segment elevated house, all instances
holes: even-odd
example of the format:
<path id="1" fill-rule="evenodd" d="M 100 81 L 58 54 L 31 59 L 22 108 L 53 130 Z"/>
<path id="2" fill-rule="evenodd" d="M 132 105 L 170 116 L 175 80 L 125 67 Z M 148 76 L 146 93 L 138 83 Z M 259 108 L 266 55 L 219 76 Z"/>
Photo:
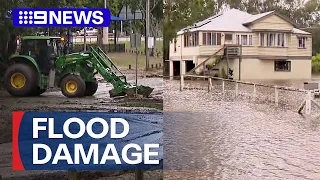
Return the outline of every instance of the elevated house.
<path id="1" fill-rule="evenodd" d="M 183 29 L 177 33 L 177 38 L 170 43 L 170 76 L 177 76 L 188 73 L 204 74 L 208 74 L 221 77 L 237 79 L 250 79 L 261 80 L 266 79 L 270 80 L 289 79 L 311 79 L 312 39 L 311 34 L 297 28 L 297 25 L 287 18 L 273 11 L 255 15 L 249 14 L 236 9 L 232 9 L 197 23 L 190 27 Z"/>

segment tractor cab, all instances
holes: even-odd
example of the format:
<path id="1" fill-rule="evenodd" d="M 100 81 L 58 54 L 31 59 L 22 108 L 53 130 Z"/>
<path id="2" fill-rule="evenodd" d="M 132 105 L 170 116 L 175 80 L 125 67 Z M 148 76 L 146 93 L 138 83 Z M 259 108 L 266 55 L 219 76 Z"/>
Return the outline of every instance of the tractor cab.
<path id="1" fill-rule="evenodd" d="M 54 69 L 55 65 L 55 62 L 58 56 L 63 55 L 64 43 L 64 39 L 59 37 L 41 36 L 24 36 L 26 37 L 22 37 L 21 45 L 19 54 L 21 55 L 28 56 L 32 57 L 35 60 L 39 67 L 40 72 L 44 74 L 49 74 L 50 70 L 50 69 Z"/>

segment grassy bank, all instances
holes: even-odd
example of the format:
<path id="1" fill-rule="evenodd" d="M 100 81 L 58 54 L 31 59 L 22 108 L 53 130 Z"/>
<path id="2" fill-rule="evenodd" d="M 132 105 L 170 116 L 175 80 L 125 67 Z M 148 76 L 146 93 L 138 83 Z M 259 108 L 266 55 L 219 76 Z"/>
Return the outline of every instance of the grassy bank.
<path id="1" fill-rule="evenodd" d="M 134 69 L 136 64 L 136 55 L 131 53 L 109 53 L 108 55 L 116 65 L 117 66 L 123 68 L 128 68 L 130 64 L 131 66 L 131 68 Z M 163 65 L 162 58 L 158 57 L 151 57 L 149 58 L 150 66 L 153 64 L 154 68 L 155 67 L 157 63 L 159 67 L 160 62 L 163 67 Z M 144 55 L 139 55 L 138 58 L 138 68 L 141 69 L 145 68 L 146 62 L 145 58 L 147 57 Z"/>

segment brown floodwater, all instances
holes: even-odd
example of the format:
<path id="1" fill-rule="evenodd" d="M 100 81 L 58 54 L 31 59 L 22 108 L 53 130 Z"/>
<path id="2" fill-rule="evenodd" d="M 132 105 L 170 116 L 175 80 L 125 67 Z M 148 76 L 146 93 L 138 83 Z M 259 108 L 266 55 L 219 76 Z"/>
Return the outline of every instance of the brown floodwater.
<path id="1" fill-rule="evenodd" d="M 207 82 L 195 81 L 186 81 L 185 87 L 203 87 L 205 90 L 189 90 L 179 91 L 179 81 L 165 81 L 164 94 L 164 139 L 165 169 L 178 170 L 171 173 L 165 173 L 165 179 L 289 179 L 320 179 L 320 118 L 316 118 L 319 111 L 314 107 L 313 116 L 301 116 L 296 111 L 305 96 L 302 92 L 279 91 L 279 107 L 274 106 L 274 89 L 258 87 L 257 92 L 258 98 L 254 101 L 251 96 L 253 87 L 246 85 L 239 86 L 240 95 L 236 97 L 234 91 L 234 84 L 226 82 L 226 95 L 221 94 L 221 82 L 215 80 L 213 90 L 209 94 L 206 88 Z M 303 82 L 278 82 L 278 85 L 288 85 L 303 88 Z"/>

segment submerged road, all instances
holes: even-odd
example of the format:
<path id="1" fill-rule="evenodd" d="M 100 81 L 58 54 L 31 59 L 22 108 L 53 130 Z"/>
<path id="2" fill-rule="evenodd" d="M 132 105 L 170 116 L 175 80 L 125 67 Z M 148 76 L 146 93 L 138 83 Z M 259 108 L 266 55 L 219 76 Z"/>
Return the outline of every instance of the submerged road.
<path id="1" fill-rule="evenodd" d="M 165 168 L 180 171 L 165 173 L 165 179 L 279 179 L 308 179 L 313 180 L 320 179 L 320 118 L 305 118 L 301 116 L 292 109 L 279 107 L 275 107 L 271 104 L 259 103 L 251 103 L 242 99 L 224 100 L 221 96 L 203 91 L 191 90 L 179 91 L 179 85 L 178 81 L 166 81 L 164 92 L 164 138 Z"/>

